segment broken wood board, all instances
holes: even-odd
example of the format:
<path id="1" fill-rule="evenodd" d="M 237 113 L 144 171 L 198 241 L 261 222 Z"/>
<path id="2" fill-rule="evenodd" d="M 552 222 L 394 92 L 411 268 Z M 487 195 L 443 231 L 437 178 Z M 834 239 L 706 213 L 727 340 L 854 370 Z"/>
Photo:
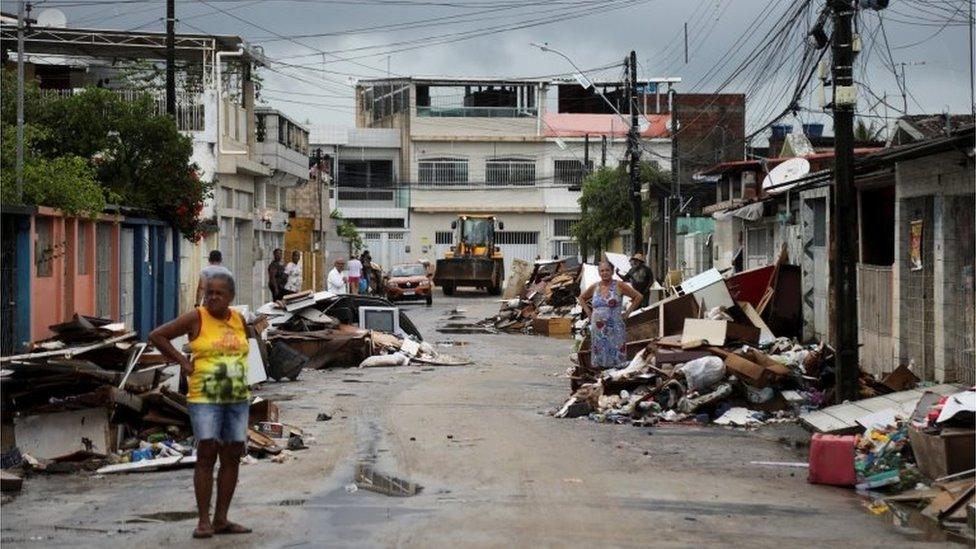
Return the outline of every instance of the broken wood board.
<path id="1" fill-rule="evenodd" d="M 186 456 L 171 456 L 169 457 L 158 458 L 126 463 L 121 463 L 109 465 L 100 468 L 95 472 L 98 474 L 109 474 L 152 471 L 162 468 L 168 468 L 176 466 L 184 460 Z"/>
<path id="2" fill-rule="evenodd" d="M 0 471 L 0 491 L 5 492 L 17 492 L 21 491 L 23 482 L 22 478 L 7 471 L 5 470 Z"/>
<path id="3" fill-rule="evenodd" d="M 760 315 L 750 303 L 746 301 L 740 301 L 738 304 L 740 309 L 750 322 L 754 326 L 760 330 L 758 345 L 766 345 L 773 342 L 776 339 L 774 334 L 762 319 Z"/>
<path id="4" fill-rule="evenodd" d="M 252 336 L 248 340 L 247 373 L 247 382 L 248 386 L 252 386 L 267 380 L 265 365 L 260 346 L 265 344 Z"/>
<path id="5" fill-rule="evenodd" d="M 515 257 L 512 261 L 510 274 L 506 281 L 503 295 L 503 299 L 511 299 L 517 296 L 521 292 L 532 273 L 533 267 L 529 262 Z"/>
<path id="6" fill-rule="evenodd" d="M 741 325 L 722 320 L 714 320 L 690 318 L 685 318 L 681 339 L 682 348 L 693 342 L 702 341 L 709 345 L 722 346 L 728 341 L 740 340 L 752 343 L 757 343 L 759 336 L 759 329 L 754 327 Z"/>
<path id="7" fill-rule="evenodd" d="M 960 386 L 952 384 L 942 384 L 921 390 L 917 389 L 884 395 L 868 399 L 836 405 L 800 416 L 801 423 L 807 428 L 820 433 L 837 434 L 856 433 L 862 431 L 861 427 L 857 424 L 857 420 L 869 414 L 889 407 L 898 410 L 899 414 L 907 418 L 912 414 L 925 391 L 930 391 L 943 396 L 948 396 L 961 390 Z"/>

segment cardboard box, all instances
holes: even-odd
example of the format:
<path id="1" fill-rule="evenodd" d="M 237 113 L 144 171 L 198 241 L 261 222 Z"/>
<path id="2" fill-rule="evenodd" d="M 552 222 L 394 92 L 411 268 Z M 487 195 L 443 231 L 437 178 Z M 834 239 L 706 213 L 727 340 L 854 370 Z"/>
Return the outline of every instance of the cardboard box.
<path id="1" fill-rule="evenodd" d="M 253 426 L 263 422 L 279 422 L 279 409 L 272 401 L 264 399 L 259 399 L 252 403 L 249 408 L 249 416 L 248 425 Z"/>
<path id="2" fill-rule="evenodd" d="M 944 428 L 940 434 L 927 434 L 911 425 L 908 433 L 914 455 L 920 472 L 931 479 L 935 479 L 948 475 L 972 469 L 976 460 L 976 431 L 969 429 Z"/>
<path id="3" fill-rule="evenodd" d="M 554 317 L 550 318 L 535 318 L 532 323 L 533 331 L 536 333 L 549 336 L 554 335 L 570 335 L 572 332 L 572 319 L 565 317 Z"/>

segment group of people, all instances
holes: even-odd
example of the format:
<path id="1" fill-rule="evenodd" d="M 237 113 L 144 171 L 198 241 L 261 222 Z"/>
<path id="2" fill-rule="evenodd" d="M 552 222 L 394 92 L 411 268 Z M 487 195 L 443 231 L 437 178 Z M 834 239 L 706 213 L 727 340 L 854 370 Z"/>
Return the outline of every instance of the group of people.
<path id="1" fill-rule="evenodd" d="M 374 290 L 376 272 L 373 268 L 372 257 L 367 249 L 357 258 L 354 254 L 348 262 L 343 258 L 336 259 L 333 267 L 327 275 L 327 290 L 334 293 L 367 294 Z"/>

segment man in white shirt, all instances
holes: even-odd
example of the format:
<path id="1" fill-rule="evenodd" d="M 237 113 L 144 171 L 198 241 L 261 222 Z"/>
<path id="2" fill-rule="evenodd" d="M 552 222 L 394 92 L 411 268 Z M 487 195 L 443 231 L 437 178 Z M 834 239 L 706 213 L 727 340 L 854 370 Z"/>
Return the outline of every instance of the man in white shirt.
<path id="1" fill-rule="evenodd" d="M 359 293 L 359 282 L 362 275 L 362 263 L 354 254 L 348 263 L 348 270 L 347 275 L 350 288 L 350 293 L 355 295 Z"/>
<path id="2" fill-rule="evenodd" d="M 301 291 L 303 282 L 303 273 L 300 265 L 301 255 L 300 251 L 296 250 L 292 252 L 291 261 L 285 266 L 284 270 L 287 280 L 284 286 L 287 294 L 296 293 Z"/>
<path id="3" fill-rule="evenodd" d="M 346 293 L 346 277 L 343 273 L 345 266 L 345 260 L 340 258 L 334 262 L 334 268 L 329 273 L 327 279 L 327 287 L 328 291 L 337 294 L 341 294 Z"/>

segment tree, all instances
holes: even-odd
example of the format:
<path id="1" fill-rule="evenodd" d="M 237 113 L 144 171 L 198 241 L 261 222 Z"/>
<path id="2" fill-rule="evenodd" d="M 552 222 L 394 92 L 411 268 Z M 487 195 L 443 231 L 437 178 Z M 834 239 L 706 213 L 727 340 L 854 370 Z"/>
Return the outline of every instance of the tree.
<path id="1" fill-rule="evenodd" d="M 42 94 L 35 84 L 29 85 L 25 98 L 30 139 L 25 139 L 28 163 L 38 163 L 31 171 L 32 179 L 28 188 L 25 167 L 25 195 L 18 198 L 13 190 L 13 152 L 12 128 L 16 121 L 7 105 L 13 105 L 11 77 L 5 73 L 2 92 L 4 153 L 3 160 L 3 199 L 11 201 L 21 199 L 23 203 L 47 205 L 68 210 L 86 207 L 89 213 L 96 213 L 104 209 L 106 201 L 149 211 L 179 229 L 185 238 L 195 242 L 204 234 L 199 215 L 212 185 L 199 179 L 196 166 L 191 164 L 192 140 L 179 132 L 174 121 L 166 115 L 156 115 L 152 98 L 147 93 L 130 102 L 109 89 L 89 88 L 78 94 L 63 97 Z M 93 181 L 97 186 L 102 199 L 98 202 L 90 185 Z"/>
<path id="2" fill-rule="evenodd" d="M 620 230 L 632 227 L 633 213 L 630 197 L 629 178 L 624 167 L 612 168 L 603 167 L 589 174 L 583 181 L 579 202 L 581 209 L 581 217 L 579 222 L 573 225 L 571 233 L 582 249 L 593 250 L 598 257 Z M 661 170 L 655 163 L 642 162 L 639 167 L 642 187 L 649 185 L 651 189 L 667 189 L 671 174 Z M 650 210 L 650 202 L 643 201 L 643 216 L 647 217 Z"/>

